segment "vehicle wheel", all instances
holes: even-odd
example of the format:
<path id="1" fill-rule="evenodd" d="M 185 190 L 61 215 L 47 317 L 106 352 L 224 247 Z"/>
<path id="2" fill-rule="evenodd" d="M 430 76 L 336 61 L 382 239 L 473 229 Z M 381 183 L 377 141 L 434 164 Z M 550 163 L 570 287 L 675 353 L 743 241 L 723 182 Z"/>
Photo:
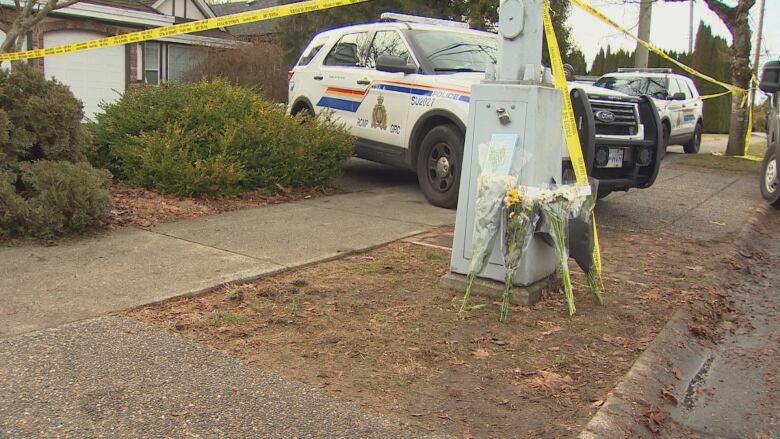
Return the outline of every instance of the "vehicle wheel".
<path id="1" fill-rule="evenodd" d="M 661 160 L 665 157 L 669 145 L 670 135 L 670 128 L 668 124 L 664 123 L 663 126 L 662 137 L 663 135 L 660 153 Z"/>
<path id="2" fill-rule="evenodd" d="M 300 116 L 306 119 L 310 119 L 315 116 L 314 112 L 309 106 L 305 104 L 297 105 L 292 112 L 292 116 L 297 117 L 295 116 Z"/>
<path id="3" fill-rule="evenodd" d="M 452 125 L 440 125 L 429 131 L 422 141 L 417 155 L 417 175 L 420 186 L 425 196 L 432 205 L 445 208 L 453 208 L 457 205 L 460 181 L 464 140 L 462 134 Z"/>
<path id="4" fill-rule="evenodd" d="M 701 122 L 697 122 L 692 139 L 687 143 L 683 145 L 684 151 L 687 154 L 696 154 L 699 152 L 701 143 L 702 135 L 702 126 Z"/>
<path id="5" fill-rule="evenodd" d="M 764 199 L 774 207 L 780 210 L 780 178 L 778 175 L 778 165 L 776 148 L 772 148 L 766 155 L 762 163 L 761 184 L 761 193 Z"/>

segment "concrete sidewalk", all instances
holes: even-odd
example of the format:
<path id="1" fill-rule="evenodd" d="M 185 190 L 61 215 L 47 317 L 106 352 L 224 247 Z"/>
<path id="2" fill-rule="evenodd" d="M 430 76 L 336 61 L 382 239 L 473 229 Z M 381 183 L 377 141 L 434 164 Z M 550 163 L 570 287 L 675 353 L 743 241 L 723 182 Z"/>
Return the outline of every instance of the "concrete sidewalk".
<path id="1" fill-rule="evenodd" d="M 91 438 L 99 437 L 118 438 L 400 438 L 425 437 L 397 421 L 367 412 L 355 404 L 338 400 L 322 391 L 284 379 L 255 367 L 244 365 L 228 356 L 125 317 L 105 317 L 65 325 L 57 328 L 0 340 L 0 438 L 60 437 Z"/>
<path id="2" fill-rule="evenodd" d="M 0 249 L 0 338 L 59 325 L 165 299 L 199 292 L 223 283 L 248 280 L 289 268 L 337 257 L 346 253 L 366 249 L 440 226 L 454 223 L 455 212 L 430 206 L 415 186 L 400 185 L 391 187 L 375 188 L 307 201 L 240 211 L 161 225 L 147 230 L 131 228 L 49 247 L 31 246 Z"/>

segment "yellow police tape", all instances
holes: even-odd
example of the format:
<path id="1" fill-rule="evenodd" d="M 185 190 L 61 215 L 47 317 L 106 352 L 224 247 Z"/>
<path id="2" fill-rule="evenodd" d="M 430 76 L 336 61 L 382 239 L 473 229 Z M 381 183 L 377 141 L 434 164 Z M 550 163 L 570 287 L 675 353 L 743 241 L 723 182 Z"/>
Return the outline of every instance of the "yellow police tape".
<path id="1" fill-rule="evenodd" d="M 749 107 L 748 116 L 746 136 L 744 145 L 743 156 L 748 156 L 750 146 L 750 142 L 752 138 L 753 124 L 753 113 L 752 102 L 748 102 Z M 753 95 L 755 92 L 755 86 L 757 85 L 758 81 L 754 73 L 751 78 L 751 88 Z M 745 97 L 746 99 L 748 95 L 746 93 Z"/>
<path id="2" fill-rule="evenodd" d="M 577 183 L 581 185 L 589 185 L 589 179 L 578 133 L 572 105 L 560 50 L 554 30 L 550 14 L 550 0 L 545 0 L 544 14 L 543 18 L 546 38 L 555 87 L 561 91 L 563 103 L 562 125 L 567 147 L 574 171 Z M 594 265 L 597 273 L 600 278 L 602 265 L 596 222 L 594 213 L 593 225 L 594 241 L 594 249 L 593 253 Z M 596 192 L 591 196 L 596 197 Z"/>
<path id="3" fill-rule="evenodd" d="M 94 40 L 42 49 L 37 49 L 19 52 L 0 54 L 0 61 L 16 61 L 65 54 L 139 42 L 190 33 L 279 18 L 364 2 L 369 0 L 311 0 L 230 15 L 140 31 Z"/>
<path id="4" fill-rule="evenodd" d="M 732 90 L 727 90 L 727 91 L 720 93 L 708 95 L 700 96 L 699 99 L 704 100 L 712 99 L 721 97 L 727 95 L 732 94 Z"/>
<path id="5" fill-rule="evenodd" d="M 660 57 L 676 65 L 683 70 L 692 75 L 721 86 L 734 93 L 747 93 L 746 89 L 730 84 L 718 80 L 699 72 L 684 64 L 676 60 L 668 55 L 660 49 L 634 35 L 629 31 L 612 20 L 602 13 L 586 3 L 582 0 L 572 0 L 573 3 L 585 11 L 604 22 L 617 29 Z"/>

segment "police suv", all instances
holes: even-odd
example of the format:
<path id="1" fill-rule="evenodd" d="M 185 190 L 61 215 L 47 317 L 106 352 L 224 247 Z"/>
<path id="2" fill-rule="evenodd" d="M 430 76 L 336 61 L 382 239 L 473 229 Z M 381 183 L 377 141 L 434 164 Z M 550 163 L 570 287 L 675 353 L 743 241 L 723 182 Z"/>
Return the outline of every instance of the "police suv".
<path id="1" fill-rule="evenodd" d="M 594 85 L 612 90 L 616 90 L 633 96 L 648 95 L 653 98 L 662 121 L 664 145 L 682 145 L 686 154 L 698 154 L 701 142 L 703 122 L 703 103 L 693 82 L 690 78 L 672 73 L 672 69 L 663 68 L 657 69 L 639 69 L 621 68 L 615 73 L 609 73 L 601 77 Z"/>
<path id="2" fill-rule="evenodd" d="M 434 205 L 452 208 L 457 202 L 471 87 L 485 78 L 485 72 L 497 62 L 498 40 L 495 34 L 470 29 L 462 23 L 385 13 L 382 22 L 337 28 L 316 35 L 304 50 L 297 64 L 289 73 L 289 113 L 315 115 L 327 110 L 349 127 L 357 139 L 355 150 L 359 157 L 416 171 L 423 194 Z M 614 190 L 648 187 L 655 181 L 660 161 L 660 122 L 650 97 L 632 97 L 619 92 L 578 84 L 571 84 L 571 92 L 587 167 L 592 176 L 600 180 L 600 197 Z M 563 164 L 565 178 L 574 178 L 566 158 Z M 568 157 L 563 144 L 563 156 Z"/>

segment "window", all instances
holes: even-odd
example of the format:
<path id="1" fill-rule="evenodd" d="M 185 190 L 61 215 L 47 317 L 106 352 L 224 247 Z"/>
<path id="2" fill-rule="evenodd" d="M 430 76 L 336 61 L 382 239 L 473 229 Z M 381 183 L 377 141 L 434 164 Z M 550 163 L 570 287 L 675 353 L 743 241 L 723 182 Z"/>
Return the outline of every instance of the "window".
<path id="1" fill-rule="evenodd" d="M 300 66 L 305 66 L 309 64 L 317 55 L 324 46 L 327 40 L 326 38 L 321 38 L 314 41 L 306 48 L 301 57 L 297 65 Z"/>
<path id="2" fill-rule="evenodd" d="M 594 83 L 595 86 L 617 91 L 633 96 L 640 96 L 645 93 L 645 89 L 647 86 L 647 82 L 644 78 L 634 77 L 622 77 L 604 76 Z"/>
<path id="3" fill-rule="evenodd" d="M 147 84 L 158 85 L 160 80 L 160 43 L 154 43 L 146 42 L 144 45 L 144 79 Z"/>
<path id="4" fill-rule="evenodd" d="M 334 66 L 342 66 L 355 67 L 360 65 L 360 51 L 366 39 L 366 33 L 345 34 L 333 48 L 326 58 L 324 64 Z"/>
<path id="5" fill-rule="evenodd" d="M 375 35 L 371 45 L 369 48 L 366 61 L 366 66 L 370 68 L 375 68 L 377 59 L 383 55 L 395 56 L 405 60 L 407 64 L 413 63 L 409 50 L 397 31 L 378 31 Z"/>
<path id="6" fill-rule="evenodd" d="M 681 85 L 682 87 L 689 99 L 693 99 L 693 98 L 697 97 L 697 93 L 694 91 L 695 89 L 692 83 L 688 80 L 679 80 L 681 81 Z"/>
<path id="7" fill-rule="evenodd" d="M 683 93 L 683 92 L 679 85 L 678 81 L 674 79 L 670 79 L 669 83 L 669 87 L 668 94 L 669 99 L 672 99 L 675 95 L 679 93 Z"/>
<path id="8" fill-rule="evenodd" d="M 191 72 L 205 62 L 206 52 L 204 49 L 195 47 L 170 44 L 168 46 L 168 62 L 167 79 L 171 81 L 186 82 L 190 77 Z"/>
<path id="9" fill-rule="evenodd" d="M 423 30 L 419 31 L 411 31 L 410 35 L 420 49 L 420 53 L 416 53 L 426 58 L 436 72 L 485 72 L 490 65 L 497 63 L 498 44 L 496 36 L 488 33 L 447 31 L 434 31 Z"/>
<path id="10" fill-rule="evenodd" d="M 658 99 L 665 99 L 669 96 L 669 92 L 667 89 L 668 80 L 663 78 L 654 78 L 650 77 L 648 81 L 646 93 L 652 97 Z"/>

